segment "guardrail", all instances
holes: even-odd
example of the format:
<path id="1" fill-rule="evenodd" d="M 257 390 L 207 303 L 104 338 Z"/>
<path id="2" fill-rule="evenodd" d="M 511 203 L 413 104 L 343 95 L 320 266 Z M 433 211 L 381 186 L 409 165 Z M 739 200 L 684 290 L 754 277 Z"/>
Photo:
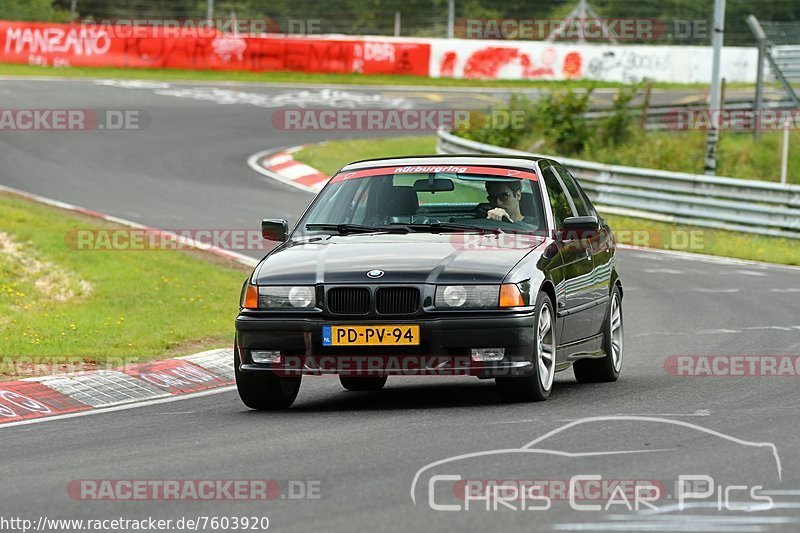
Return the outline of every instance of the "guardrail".
<path id="1" fill-rule="evenodd" d="M 776 45 L 771 47 L 771 52 L 778 67 L 789 82 L 794 83 L 800 82 L 800 45 Z"/>
<path id="2" fill-rule="evenodd" d="M 605 212 L 654 220 L 773 236 L 800 239 L 800 186 L 731 178 L 709 176 L 606 164 L 514 150 L 468 140 L 440 129 L 438 133 L 437 152 L 444 154 L 490 154 L 553 158 L 564 165 L 575 175 L 594 203 Z"/>
<path id="3" fill-rule="evenodd" d="M 646 110 L 645 125 L 646 130 L 666 130 L 679 127 L 679 120 L 685 120 L 690 121 L 692 115 L 686 114 L 692 112 L 696 114 L 708 112 L 708 105 L 697 103 L 652 105 Z M 748 97 L 735 99 L 727 99 L 723 106 L 724 110 L 730 112 L 739 112 L 739 116 L 746 122 L 753 121 L 755 103 L 754 98 Z M 763 100 L 760 104 L 760 111 L 771 110 L 777 111 L 784 110 L 791 110 L 795 108 L 793 101 L 785 97 L 778 99 Z M 583 117 L 591 121 L 606 117 L 611 114 L 610 110 L 597 108 L 583 114 Z M 630 106 L 629 111 L 632 116 L 639 120 L 644 112 L 639 106 Z"/>

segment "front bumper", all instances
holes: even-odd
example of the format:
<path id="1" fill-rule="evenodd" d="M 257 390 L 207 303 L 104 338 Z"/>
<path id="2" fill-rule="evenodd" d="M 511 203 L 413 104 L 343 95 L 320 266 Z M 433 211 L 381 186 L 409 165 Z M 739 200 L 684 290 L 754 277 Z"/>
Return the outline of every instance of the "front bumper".
<path id="1" fill-rule="evenodd" d="M 338 320 L 320 317 L 269 317 L 240 314 L 236 320 L 237 343 L 241 361 L 239 370 L 243 372 L 269 372 L 286 375 L 324 374 L 365 375 L 469 375 L 483 378 L 523 376 L 532 374 L 532 357 L 535 342 L 533 313 L 526 314 L 456 317 L 421 317 L 411 320 L 373 319 L 359 319 Z M 412 347 L 361 346 L 343 347 L 322 346 L 322 327 L 326 325 L 370 324 L 419 324 L 421 345 Z M 470 353 L 471 348 L 505 348 L 505 358 L 499 361 L 471 361 Z M 281 351 L 282 361 L 276 364 L 254 363 L 250 357 L 250 350 Z"/>

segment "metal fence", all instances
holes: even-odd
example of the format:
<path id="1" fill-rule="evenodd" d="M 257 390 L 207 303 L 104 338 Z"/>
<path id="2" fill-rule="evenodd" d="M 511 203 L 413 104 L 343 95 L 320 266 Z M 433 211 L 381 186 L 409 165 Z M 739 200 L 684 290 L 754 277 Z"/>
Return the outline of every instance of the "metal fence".
<path id="1" fill-rule="evenodd" d="M 553 158 L 563 164 L 574 174 L 593 201 L 605 212 L 654 220 L 796 239 L 800 239 L 800 186 L 721 177 L 715 177 L 642 168 L 611 165 L 503 148 L 461 138 L 445 131 L 438 131 L 437 153 L 446 154 L 484 154 L 517 155 Z"/>

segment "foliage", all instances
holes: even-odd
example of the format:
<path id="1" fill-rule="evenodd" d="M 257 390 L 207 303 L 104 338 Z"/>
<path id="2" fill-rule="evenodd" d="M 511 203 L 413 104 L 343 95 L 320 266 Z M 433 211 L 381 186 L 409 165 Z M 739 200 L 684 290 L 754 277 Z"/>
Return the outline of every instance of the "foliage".
<path id="1" fill-rule="evenodd" d="M 534 120 L 536 131 L 543 136 L 558 154 L 575 155 L 582 153 L 594 132 L 594 126 L 584 116 L 589 110 L 592 89 L 580 92 L 569 90 L 565 91 L 548 93 L 543 96 L 536 107 Z"/>
<path id="2" fill-rule="evenodd" d="M 216 17 L 228 17 L 234 12 L 238 18 L 270 18 L 274 20 L 319 20 L 322 33 L 378 34 L 392 35 L 395 11 L 401 12 L 402 35 L 443 37 L 446 33 L 448 0 L 214 0 Z M 660 21 L 664 30 L 661 42 L 670 42 L 675 22 L 700 21 L 705 25 L 701 35 L 676 37 L 673 43 L 705 45 L 709 43 L 713 1 L 682 0 L 589 0 L 590 4 L 600 17 L 610 19 L 648 19 Z M 206 10 L 206 0 L 77 0 L 80 17 L 107 18 L 190 18 L 204 17 Z M 544 20 L 567 17 L 579 0 L 456 0 L 456 19 L 481 18 L 509 18 L 529 20 Z M 753 12 L 763 21 L 800 21 L 800 3 L 795 0 L 758 0 L 757 6 L 750 0 L 727 0 L 725 45 L 753 45 L 754 39 L 744 20 Z M 50 5 L 49 0 L 2 0 L 0 4 L 23 6 L 27 4 Z M 24 14 L 9 17 L 27 20 L 62 20 L 45 15 L 31 17 Z M 51 0 L 62 13 L 69 10 L 71 0 Z"/>
<path id="3" fill-rule="evenodd" d="M 512 147 L 520 146 L 525 138 L 529 137 L 536 114 L 536 105 L 526 96 L 513 93 L 508 103 L 486 113 L 474 112 L 470 114 L 469 124 L 458 129 L 456 133 L 461 136 L 479 142 L 501 146 Z M 508 117 L 508 122 L 504 121 Z"/>
<path id="4" fill-rule="evenodd" d="M 457 130 L 456 134 L 465 138 L 494 145 L 566 157 L 575 157 L 606 163 L 694 173 L 703 173 L 707 133 L 702 130 L 678 131 L 642 131 L 633 101 L 640 91 L 637 86 L 619 90 L 606 114 L 592 121 L 582 117 L 588 110 L 591 89 L 587 91 L 566 90 L 545 95 L 539 102 L 534 104 L 522 97 L 512 98 L 508 105 L 499 107 L 502 112 L 524 110 L 526 117 L 524 129 L 505 130 L 488 127 L 488 121 L 474 121 L 470 128 Z M 718 158 L 718 174 L 724 176 L 774 181 L 778 181 L 779 175 L 782 131 L 764 132 L 760 142 L 755 141 L 749 132 L 723 132 L 720 140 Z M 800 138 L 800 132 L 791 132 L 788 171 L 790 183 L 800 183 Z M 532 147 L 532 141 L 540 141 Z"/>
<path id="5" fill-rule="evenodd" d="M 693 173 L 703 173 L 707 131 L 699 130 L 687 131 L 673 131 L 649 132 L 633 136 L 628 142 L 616 147 L 591 146 L 583 155 L 584 159 L 606 163 Z M 778 131 L 764 132 L 760 141 L 755 141 L 750 132 L 726 132 L 722 131 L 719 145 L 717 174 L 721 176 L 779 182 L 782 132 Z M 795 131 L 790 134 L 788 169 L 789 183 L 800 184 L 800 132 Z"/>
<path id="6" fill-rule="evenodd" d="M 638 86 L 632 86 L 632 87 L 618 91 L 613 100 L 609 115 L 600 119 L 597 125 L 596 140 L 600 145 L 615 147 L 629 140 L 633 134 L 634 130 L 634 121 L 635 117 L 631 108 L 631 103 L 638 93 Z"/>
<path id="7" fill-rule="evenodd" d="M 0 20 L 44 21 L 64 22 L 69 20 L 69 10 L 54 8 L 52 0 L 2 0 L 0 3 Z"/>
<path id="8" fill-rule="evenodd" d="M 585 118 L 590 106 L 592 89 L 578 91 L 570 89 L 546 93 L 536 104 L 523 96 L 513 95 L 508 103 L 484 115 L 482 119 L 471 121 L 469 127 L 457 130 L 456 134 L 475 141 L 507 147 L 522 149 L 530 149 L 531 140 L 557 154 L 567 156 L 580 156 L 591 146 L 600 147 L 621 145 L 632 137 L 636 127 L 634 111 L 630 105 L 638 93 L 638 88 L 634 86 L 618 92 L 607 115 L 595 121 Z M 513 116 L 524 115 L 524 121 L 512 123 L 513 127 L 501 128 L 492 122 L 492 117 L 504 114 Z"/>

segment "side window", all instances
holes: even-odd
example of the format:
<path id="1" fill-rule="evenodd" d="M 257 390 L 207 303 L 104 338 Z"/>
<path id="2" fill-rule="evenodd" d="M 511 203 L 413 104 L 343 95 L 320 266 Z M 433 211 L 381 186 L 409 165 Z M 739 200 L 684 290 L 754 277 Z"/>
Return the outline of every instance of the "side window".
<path id="1" fill-rule="evenodd" d="M 563 229 L 563 219 L 574 216 L 569 199 L 556 176 L 553 167 L 548 167 L 543 171 L 546 186 L 556 225 L 556 229 Z"/>
<path id="2" fill-rule="evenodd" d="M 584 197 L 581 193 L 577 184 L 572 176 L 562 167 L 555 167 L 568 191 L 577 212 L 578 216 L 588 216 L 594 214 L 584 200 Z"/>

